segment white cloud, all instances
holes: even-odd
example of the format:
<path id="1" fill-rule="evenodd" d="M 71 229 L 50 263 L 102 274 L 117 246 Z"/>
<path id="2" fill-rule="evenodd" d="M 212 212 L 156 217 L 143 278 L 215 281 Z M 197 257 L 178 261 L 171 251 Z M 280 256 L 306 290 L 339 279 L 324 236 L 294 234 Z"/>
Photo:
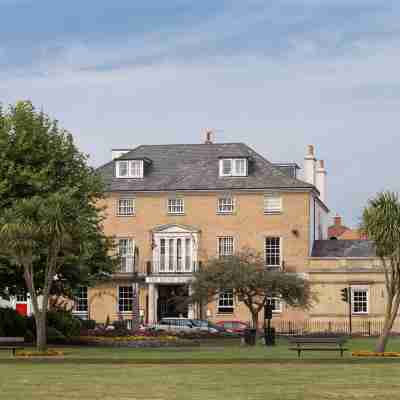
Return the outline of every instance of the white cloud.
<path id="1" fill-rule="evenodd" d="M 70 45 L 55 43 L 56 52 L 52 53 L 43 48 L 43 56 L 32 67 L 0 72 L 0 98 L 6 103 L 12 103 L 19 99 L 28 98 L 60 120 L 61 124 L 74 133 L 81 148 L 90 154 L 95 165 L 108 161 L 110 148 L 152 143 L 200 142 L 203 128 L 210 127 L 224 130 L 217 133 L 217 139 L 223 141 L 245 141 L 273 161 L 302 161 L 305 146 L 311 142 L 317 146 L 318 156 L 326 160 L 329 173 L 329 198 L 332 209 L 341 213 L 351 222 L 355 222 L 368 197 L 382 189 L 400 190 L 395 161 L 400 143 L 400 136 L 397 131 L 400 94 L 398 36 L 355 36 L 346 41 L 346 35 L 340 27 L 320 34 L 288 35 L 289 46 L 284 55 L 277 56 L 260 48 L 240 49 L 227 56 L 226 50 L 218 54 L 217 47 L 203 55 L 195 54 L 220 39 L 242 34 L 253 24 L 275 19 L 260 2 L 252 1 L 246 13 L 242 1 L 229 11 L 190 29 L 179 29 L 169 32 L 153 32 L 141 37 L 129 38 L 123 43 L 87 44 Z M 339 52 L 328 51 L 323 47 L 336 48 L 344 41 L 346 50 Z M 300 11 L 289 20 L 303 21 L 307 18 Z M 318 5 L 316 1 L 308 0 L 308 4 Z M 287 0 L 282 2 L 287 4 L 296 2 Z M 284 25 L 285 17 L 279 22 Z"/>

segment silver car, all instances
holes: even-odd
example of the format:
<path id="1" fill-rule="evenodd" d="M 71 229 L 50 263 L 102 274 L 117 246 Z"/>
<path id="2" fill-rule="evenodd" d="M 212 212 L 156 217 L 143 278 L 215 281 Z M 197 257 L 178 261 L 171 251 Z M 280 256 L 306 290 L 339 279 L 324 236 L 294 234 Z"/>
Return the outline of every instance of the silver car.
<path id="1" fill-rule="evenodd" d="M 153 329 L 160 331 L 185 332 L 197 332 L 201 329 L 197 326 L 196 326 L 192 320 L 187 318 L 171 318 L 165 317 L 160 320 L 160 322 L 150 327 Z"/>

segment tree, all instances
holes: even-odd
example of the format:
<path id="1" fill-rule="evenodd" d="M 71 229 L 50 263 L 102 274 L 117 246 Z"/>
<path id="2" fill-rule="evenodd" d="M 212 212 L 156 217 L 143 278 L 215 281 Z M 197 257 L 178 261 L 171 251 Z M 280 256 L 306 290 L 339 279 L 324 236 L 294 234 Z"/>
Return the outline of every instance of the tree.
<path id="1" fill-rule="evenodd" d="M 87 156 L 80 153 L 74 144 L 72 136 L 42 112 L 37 112 L 30 102 L 21 102 L 5 111 L 0 109 L 0 232 L 1 237 L 0 264 L 0 276 L 8 279 L 7 283 L 1 283 L 0 288 L 7 293 L 17 293 L 21 288 L 21 276 L 30 295 L 37 325 L 37 345 L 40 350 L 46 349 L 46 315 L 49 296 L 53 293 L 70 291 L 81 282 L 88 282 L 100 275 L 109 275 L 113 270 L 117 260 L 110 255 L 113 248 L 111 240 L 105 237 L 102 231 L 102 218 L 98 204 L 103 195 L 103 183 L 92 168 L 87 165 Z M 39 307 L 41 298 L 43 307 Z"/>
<path id="2" fill-rule="evenodd" d="M 202 269 L 194 274 L 194 279 L 192 283 L 192 289 L 193 293 L 191 298 L 193 302 L 208 303 L 217 300 L 220 293 L 225 290 L 231 290 L 236 298 L 245 304 L 251 314 L 253 326 L 258 326 L 260 312 L 265 306 L 269 297 L 280 297 L 289 306 L 307 308 L 313 300 L 314 296 L 311 291 L 309 282 L 296 274 L 266 270 L 264 261 L 261 256 L 252 250 L 244 250 L 232 256 L 210 259 Z"/>
<path id="3" fill-rule="evenodd" d="M 386 300 L 384 322 L 384 328 L 376 344 L 375 352 L 384 352 L 393 324 L 398 313 L 400 302 L 400 203 L 397 194 L 390 192 L 379 193 L 379 194 L 369 202 L 363 213 L 361 228 L 366 235 L 375 242 L 376 253 L 380 260 L 385 278 Z"/>

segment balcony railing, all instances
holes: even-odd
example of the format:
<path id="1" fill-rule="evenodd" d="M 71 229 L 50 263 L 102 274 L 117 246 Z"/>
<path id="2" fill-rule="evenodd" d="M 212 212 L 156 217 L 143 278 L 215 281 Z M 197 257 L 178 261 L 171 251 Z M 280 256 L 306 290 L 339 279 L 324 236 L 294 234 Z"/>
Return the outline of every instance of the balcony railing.
<path id="1" fill-rule="evenodd" d="M 160 260 L 155 260 L 152 262 L 147 262 L 147 273 L 150 274 L 191 274 L 197 271 L 199 267 L 199 262 L 195 262 L 187 260 L 184 263 L 182 259 L 179 263 L 177 260 L 171 260 L 167 263 L 163 262 Z"/>

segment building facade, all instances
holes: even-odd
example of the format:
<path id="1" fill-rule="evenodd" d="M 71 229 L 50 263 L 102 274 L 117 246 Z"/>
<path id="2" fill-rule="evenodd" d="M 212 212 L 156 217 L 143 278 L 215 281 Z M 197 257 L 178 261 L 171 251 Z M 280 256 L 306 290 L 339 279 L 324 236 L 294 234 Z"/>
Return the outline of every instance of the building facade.
<path id="1" fill-rule="evenodd" d="M 326 189 L 326 173 L 323 163 L 315 159 L 313 146 L 309 146 L 305 161 L 304 181 L 297 177 L 299 166 L 293 163 L 273 164 L 245 144 L 239 143 L 212 143 L 209 136 L 204 144 L 140 146 L 132 150 L 114 150 L 112 160 L 98 170 L 107 185 L 107 195 L 103 204 L 105 211 L 104 232 L 117 241 L 121 262 L 120 268 L 111 281 L 92 288 L 82 288 L 75 305 L 75 313 L 101 322 L 123 319 L 130 320 L 138 313 L 144 322 L 154 323 L 164 316 L 206 317 L 212 320 L 230 319 L 249 321 L 250 317 L 244 305 L 239 303 L 229 291 L 220 293 L 219 298 L 201 310 L 195 305 L 180 309 L 171 299 L 190 290 L 193 273 L 210 258 L 232 254 L 244 248 L 252 248 L 264 256 L 266 268 L 282 269 L 288 272 L 305 273 L 315 240 L 327 239 L 328 209 L 325 203 Z M 301 318 L 301 313 L 289 309 L 277 299 L 270 299 L 277 318 Z"/>

